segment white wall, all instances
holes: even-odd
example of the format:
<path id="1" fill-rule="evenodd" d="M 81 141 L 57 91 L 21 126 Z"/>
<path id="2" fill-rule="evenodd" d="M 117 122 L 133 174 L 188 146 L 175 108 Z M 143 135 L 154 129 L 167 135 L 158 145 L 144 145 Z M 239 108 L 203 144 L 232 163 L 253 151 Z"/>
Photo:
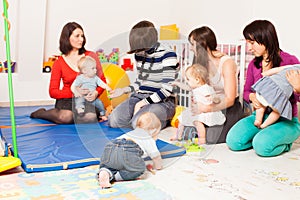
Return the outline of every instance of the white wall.
<path id="1" fill-rule="evenodd" d="M 273 22 L 276 27 L 282 49 L 293 54 L 300 58 L 300 41 L 299 36 L 300 29 L 298 25 L 299 15 L 298 0 L 287 0 L 281 3 L 273 0 L 250 0 L 246 1 L 234 0 L 221 1 L 193 0 L 157 0 L 145 1 L 139 0 L 117 1 L 91 0 L 15 0 L 9 2 L 9 17 L 12 27 L 10 32 L 12 51 L 12 59 L 17 61 L 18 71 L 13 76 L 14 93 L 15 101 L 27 101 L 50 100 L 48 93 L 49 74 L 42 74 L 42 62 L 53 54 L 59 54 L 58 47 L 59 35 L 64 24 L 70 21 L 76 21 L 83 26 L 87 39 L 87 49 L 94 50 L 101 47 L 108 51 L 114 47 L 119 47 L 122 55 L 128 48 L 128 32 L 133 25 L 139 21 L 144 19 L 152 21 L 157 27 L 164 25 L 176 23 L 180 30 L 182 37 L 186 37 L 191 30 L 202 25 L 208 25 L 214 30 L 219 41 L 230 42 L 242 39 L 242 31 L 245 25 L 256 19 L 267 19 Z M 7 74 L 0 72 L 0 103 L 9 101 L 7 79 Z M 0 25 L 0 61 L 5 61 L 5 47 L 3 39 L 3 25 Z"/>
<path id="2" fill-rule="evenodd" d="M 14 73 L 12 77 L 13 81 L 13 92 L 15 101 L 28 101 L 45 100 L 49 99 L 48 91 L 47 87 L 49 82 L 49 76 L 43 76 L 41 72 L 41 68 L 43 61 L 44 49 L 46 9 L 46 0 L 20 0 L 16 1 L 9 1 L 8 16 L 11 26 L 10 34 L 11 50 L 11 59 L 17 62 L 17 73 Z M 0 73 L 0 89 L 1 91 L 0 102 L 5 102 L 9 101 L 9 97 L 7 75 L 6 73 Z M 1 55 L 1 61 L 6 60 L 6 55 Z M 3 33 L 3 27 L 1 27 L 1 33 Z M 1 44 L 1 49 L 4 48 Z"/>

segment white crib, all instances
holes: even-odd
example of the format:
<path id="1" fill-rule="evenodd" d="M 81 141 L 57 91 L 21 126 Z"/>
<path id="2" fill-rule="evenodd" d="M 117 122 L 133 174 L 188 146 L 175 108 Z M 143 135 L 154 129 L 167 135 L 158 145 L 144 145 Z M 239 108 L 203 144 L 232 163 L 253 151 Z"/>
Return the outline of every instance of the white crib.
<path id="1" fill-rule="evenodd" d="M 238 67 L 238 78 L 239 84 L 238 82 L 239 100 L 243 106 L 243 90 L 245 79 L 246 52 L 246 45 L 244 41 L 238 41 L 235 43 L 220 43 L 217 48 L 221 51 L 232 57 L 236 63 Z M 190 43 L 186 40 L 162 40 L 159 42 L 163 45 L 167 45 L 171 47 L 176 53 L 178 57 L 179 67 L 180 65 L 179 72 L 179 77 L 180 81 L 184 81 L 183 72 L 185 71 L 186 67 L 192 64 L 193 54 L 190 50 Z M 178 105 L 188 107 L 190 101 L 189 94 L 187 91 L 179 89 L 177 95 L 177 99 Z"/>

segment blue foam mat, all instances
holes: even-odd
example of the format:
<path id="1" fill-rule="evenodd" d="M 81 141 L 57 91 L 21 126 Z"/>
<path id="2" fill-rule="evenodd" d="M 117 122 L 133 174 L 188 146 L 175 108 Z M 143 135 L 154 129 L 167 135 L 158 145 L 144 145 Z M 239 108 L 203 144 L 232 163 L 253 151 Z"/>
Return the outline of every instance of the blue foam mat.
<path id="1" fill-rule="evenodd" d="M 16 128 L 17 135 L 18 153 L 21 160 L 23 169 L 27 172 L 52 171 L 53 170 L 69 169 L 81 167 L 98 164 L 106 142 L 119 136 L 124 133 L 129 131 L 131 129 L 110 128 L 106 122 L 91 124 L 53 125 L 46 121 L 45 126 L 36 126 L 37 122 L 41 123 L 45 120 L 35 120 L 29 118 L 29 113 L 37 107 L 30 107 L 26 108 L 22 107 L 22 113 L 17 106 L 15 109 L 17 114 L 22 114 L 23 117 L 17 116 L 16 124 L 24 125 L 25 120 L 34 126 L 29 127 L 21 126 Z M 183 155 L 186 153 L 185 149 L 168 143 L 161 140 L 157 140 L 157 146 L 161 153 L 163 158 L 169 158 Z M 1 128 L 0 132 L 4 137 L 7 142 L 12 143 L 11 128 Z M 9 121 L 2 111 L 5 108 L 0 108 L 1 113 L 0 118 L 0 125 L 8 125 L 7 122 Z"/>
<path id="2" fill-rule="evenodd" d="M 47 108 L 45 109 L 53 108 L 53 106 L 49 105 L 46 106 L 19 106 L 14 108 L 15 122 L 17 126 L 27 125 L 32 124 L 53 124 L 53 123 L 46 120 L 38 119 L 34 119 L 30 118 L 30 113 L 40 108 Z M 10 108 L 8 107 L 0 107 L 0 125 L 3 126 L 10 126 L 11 124 L 10 112 Z"/>

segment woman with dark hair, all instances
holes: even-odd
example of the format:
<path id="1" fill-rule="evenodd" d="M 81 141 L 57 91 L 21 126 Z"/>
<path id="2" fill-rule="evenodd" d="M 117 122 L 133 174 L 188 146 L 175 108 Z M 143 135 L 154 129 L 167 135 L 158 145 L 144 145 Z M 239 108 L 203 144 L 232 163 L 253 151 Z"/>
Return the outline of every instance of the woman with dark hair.
<path id="1" fill-rule="evenodd" d="M 76 122 L 81 123 L 97 122 L 97 115 L 93 105 L 87 103 L 85 109 L 85 114 L 78 116 L 73 112 L 74 106 L 72 98 L 73 94 L 71 90 L 71 86 L 79 72 L 78 65 L 78 61 L 84 56 L 90 56 L 96 60 L 98 76 L 105 82 L 105 79 L 100 62 L 97 56 L 94 52 L 85 50 L 86 40 L 83 29 L 77 22 L 68 22 L 63 28 L 60 37 L 59 44 L 59 48 L 62 54 L 54 63 L 52 68 L 50 82 L 49 91 L 50 97 L 56 99 L 55 108 L 47 110 L 45 108 L 41 108 L 31 113 L 30 117 L 48 120 L 58 124 L 68 124 Z M 105 89 L 99 87 L 93 92 L 91 92 L 87 89 L 81 89 L 80 92 L 85 97 L 86 101 L 91 102 L 95 100 L 103 91 Z"/>
<path id="2" fill-rule="evenodd" d="M 194 62 L 206 67 L 208 71 L 209 84 L 214 88 L 221 101 L 216 104 L 205 105 L 198 102 L 193 101 L 191 105 L 192 111 L 195 115 L 208 112 L 222 111 L 226 118 L 224 125 L 206 127 L 206 143 L 212 144 L 225 142 L 227 133 L 234 123 L 241 119 L 243 114 L 241 105 L 238 99 L 238 89 L 237 66 L 233 59 L 229 56 L 217 50 L 217 41 L 214 33 L 207 25 L 193 30 L 190 34 L 188 38 L 191 45 L 191 49 L 194 53 Z"/>
<path id="3" fill-rule="evenodd" d="M 108 117 L 108 122 L 111 127 L 130 127 L 135 128 L 138 117 L 145 112 L 152 112 L 160 119 L 163 129 L 167 124 L 168 120 L 172 119 L 175 113 L 175 102 L 173 92 L 172 94 L 173 88 L 169 83 L 175 80 L 177 75 L 177 57 L 175 52 L 168 47 L 161 45 L 158 41 L 158 33 L 152 22 L 147 21 L 141 21 L 133 26 L 130 32 L 129 37 L 130 51 L 127 53 L 134 53 L 134 57 L 136 62 L 137 74 L 136 80 L 128 87 L 122 88 L 118 88 L 110 92 L 110 97 L 113 98 L 117 97 L 125 93 L 132 93 L 128 99 L 117 106 Z"/>
<path id="4" fill-rule="evenodd" d="M 282 117 L 275 123 L 262 129 L 254 125 L 256 112 L 255 111 L 249 116 L 236 123 L 228 133 L 226 141 L 230 149 L 237 151 L 253 148 L 258 155 L 263 156 L 276 156 L 284 152 L 289 151 L 293 142 L 300 136 L 300 125 L 297 116 L 297 99 L 299 102 L 299 95 L 296 91 L 289 100 L 292 106 L 292 120 L 289 120 Z M 255 93 L 251 88 L 262 76 L 262 73 L 272 68 L 278 67 L 286 65 L 298 64 L 300 62 L 296 57 L 285 52 L 280 49 L 277 34 L 274 26 L 270 21 L 264 20 L 255 20 L 246 26 L 243 31 L 249 50 L 254 54 L 255 58 L 249 63 L 247 71 L 246 80 L 244 87 L 244 101 L 252 105 L 255 110 L 260 108 L 263 106 L 257 99 Z M 298 76 L 292 76 L 295 77 L 288 80 L 295 89 L 294 81 Z M 272 110 L 268 108 L 264 115 L 264 119 L 266 119 Z M 269 85 L 264 86 L 268 87 Z"/>

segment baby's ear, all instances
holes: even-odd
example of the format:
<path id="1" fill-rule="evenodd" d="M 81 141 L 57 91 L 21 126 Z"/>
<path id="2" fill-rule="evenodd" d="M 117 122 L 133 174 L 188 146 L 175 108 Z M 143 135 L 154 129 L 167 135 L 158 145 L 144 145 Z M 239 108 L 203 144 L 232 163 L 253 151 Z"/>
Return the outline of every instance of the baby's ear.
<path id="1" fill-rule="evenodd" d="M 199 83 L 200 81 L 200 79 L 199 78 L 195 78 L 196 82 Z"/>

